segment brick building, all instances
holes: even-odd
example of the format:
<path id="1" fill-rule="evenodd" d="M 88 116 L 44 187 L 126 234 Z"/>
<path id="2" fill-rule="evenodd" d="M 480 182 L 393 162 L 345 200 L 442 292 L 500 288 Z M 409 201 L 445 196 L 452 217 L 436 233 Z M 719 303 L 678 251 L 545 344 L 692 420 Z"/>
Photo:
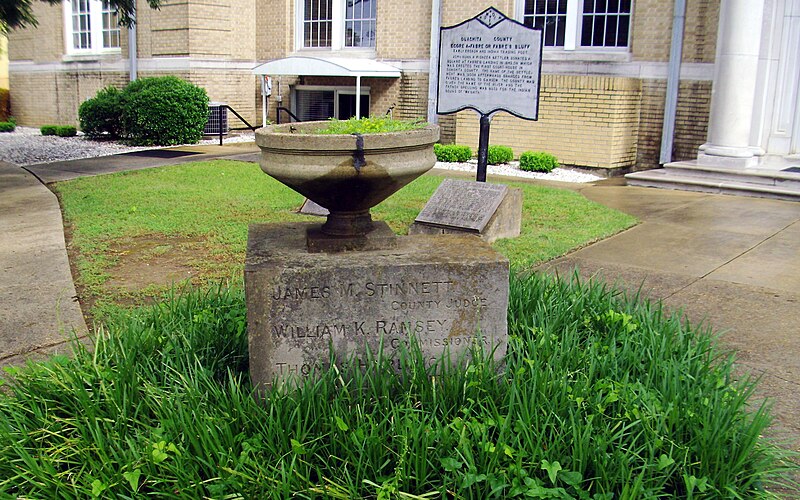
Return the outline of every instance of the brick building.
<path id="1" fill-rule="evenodd" d="M 427 116 L 432 26 L 455 25 L 491 6 L 528 25 L 545 29 L 539 121 L 531 122 L 500 114 L 493 119 L 491 143 L 510 145 L 517 155 L 526 150 L 545 150 L 555 154 L 564 164 L 623 171 L 653 168 L 666 161 L 694 159 L 707 139 L 721 13 L 720 0 L 675 1 L 649 0 L 370 0 L 224 0 L 212 3 L 195 0 L 168 0 L 155 12 L 141 2 L 134 36 L 115 26 L 114 13 L 105 9 L 102 0 L 64 0 L 62 5 L 34 2 L 40 27 L 13 32 L 10 37 L 11 96 L 13 111 L 20 124 L 75 123 L 78 105 L 106 85 L 122 86 L 130 79 L 133 55 L 138 76 L 173 74 L 205 87 L 211 100 L 226 102 L 250 120 L 261 123 L 262 109 L 260 87 L 252 69 L 265 62 L 300 56 L 342 63 L 346 71 L 324 74 L 299 66 L 296 74 L 273 75 L 267 116 L 274 121 L 277 107 L 284 106 L 303 119 L 353 115 L 358 85 L 361 114 L 382 114 L 391 109 L 394 117 L 415 118 Z M 800 141 L 800 107 L 797 96 L 799 0 L 721 0 L 724 12 L 728 3 L 745 5 L 765 25 L 760 34 L 759 92 L 750 117 L 754 131 L 751 145 L 769 153 L 772 110 L 780 97 L 791 112 L 781 114 L 790 135 L 779 155 L 797 154 Z M 661 152 L 675 13 L 679 4 L 686 5 L 681 41 L 682 57 L 672 65 L 680 76 L 673 80 L 677 91 L 672 148 Z M 444 140 L 477 147 L 478 119 L 474 112 L 439 117 Z M 369 65 L 371 61 L 394 70 L 371 76 L 364 72 L 357 85 L 347 67 Z"/>

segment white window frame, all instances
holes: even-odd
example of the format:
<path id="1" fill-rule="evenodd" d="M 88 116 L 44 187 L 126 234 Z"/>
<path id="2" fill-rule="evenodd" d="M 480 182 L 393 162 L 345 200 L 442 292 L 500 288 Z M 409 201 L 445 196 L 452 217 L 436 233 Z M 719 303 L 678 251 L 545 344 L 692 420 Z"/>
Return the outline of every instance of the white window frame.
<path id="1" fill-rule="evenodd" d="M 633 20 L 635 4 L 635 0 L 631 0 L 631 10 L 627 45 L 623 47 L 606 47 L 584 46 L 580 45 L 580 41 L 583 15 L 582 8 L 583 0 L 567 0 L 567 7 L 566 12 L 564 46 L 543 46 L 544 51 L 559 52 L 563 51 L 570 52 L 592 52 L 615 53 L 630 53 L 630 47 L 631 37 L 633 30 Z M 517 0 L 515 8 L 515 19 L 522 23 L 524 21 L 525 7 L 526 0 Z"/>
<path id="2" fill-rule="evenodd" d="M 121 47 L 103 47 L 103 4 L 102 0 L 89 0 L 89 23 L 91 42 L 91 47 L 83 49 L 79 48 L 75 48 L 73 44 L 72 11 L 73 0 L 64 0 L 63 4 L 64 32 L 64 41 L 66 54 L 71 55 L 82 55 L 115 54 L 121 52 Z M 122 37 L 120 32 L 120 42 Z"/>
<path id="3" fill-rule="evenodd" d="M 332 0 L 331 47 L 305 47 L 304 32 L 305 0 L 295 0 L 295 46 L 297 51 L 301 51 L 308 52 L 313 51 L 322 52 L 343 51 L 361 53 L 372 55 L 376 52 L 376 47 L 349 47 L 345 45 L 345 30 L 346 0 Z"/>
<path id="4" fill-rule="evenodd" d="M 295 115 L 297 112 L 295 92 L 298 90 L 303 91 L 330 91 L 334 92 L 334 116 L 338 116 L 339 112 L 339 94 L 356 95 L 356 87 L 352 86 L 340 86 L 318 85 L 293 85 L 291 88 L 291 110 Z M 360 91 L 360 96 L 367 96 L 369 100 L 370 110 L 372 106 L 372 102 L 369 86 L 361 86 Z"/>

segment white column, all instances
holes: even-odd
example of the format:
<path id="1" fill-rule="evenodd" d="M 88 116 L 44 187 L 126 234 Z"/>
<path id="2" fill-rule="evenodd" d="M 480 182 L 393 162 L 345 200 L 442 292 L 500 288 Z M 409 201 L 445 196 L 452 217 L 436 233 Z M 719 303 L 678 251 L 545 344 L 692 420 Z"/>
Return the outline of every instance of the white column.
<path id="1" fill-rule="evenodd" d="M 764 0 L 722 0 L 721 5 L 714 80 L 713 85 L 708 140 L 701 148 L 699 160 L 726 162 L 730 158 L 730 163 L 744 166 L 755 163 L 754 153 L 759 150 L 749 142 L 754 109 L 764 4 Z"/>

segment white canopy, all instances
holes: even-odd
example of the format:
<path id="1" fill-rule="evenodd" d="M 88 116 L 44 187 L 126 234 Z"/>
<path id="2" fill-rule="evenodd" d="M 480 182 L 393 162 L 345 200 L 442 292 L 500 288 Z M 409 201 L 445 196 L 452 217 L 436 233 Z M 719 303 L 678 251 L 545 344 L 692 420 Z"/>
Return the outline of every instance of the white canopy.
<path id="1" fill-rule="evenodd" d="M 360 97 L 361 77 L 372 77 L 399 78 L 401 74 L 400 70 L 390 65 L 369 59 L 346 58 L 332 57 L 325 58 L 317 57 L 293 56 L 268 62 L 256 67 L 252 70 L 253 74 L 263 76 L 289 75 L 308 76 L 335 76 L 354 77 L 356 81 L 356 95 Z M 360 98 L 356 98 L 355 102 L 356 108 L 356 118 L 360 118 Z"/>
<path id="2" fill-rule="evenodd" d="M 400 70 L 393 66 L 369 59 L 346 58 L 332 57 L 325 58 L 300 56 L 294 56 L 267 62 L 256 67 L 252 70 L 255 75 L 337 76 L 354 77 L 375 77 L 398 78 L 402 75 Z"/>

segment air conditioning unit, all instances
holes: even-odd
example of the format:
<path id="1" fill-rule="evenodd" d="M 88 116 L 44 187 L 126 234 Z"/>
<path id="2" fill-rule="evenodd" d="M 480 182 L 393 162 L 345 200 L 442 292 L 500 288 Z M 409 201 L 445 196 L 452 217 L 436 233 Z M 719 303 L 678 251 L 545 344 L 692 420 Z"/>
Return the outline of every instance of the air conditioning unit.
<path id="1" fill-rule="evenodd" d="M 209 102 L 209 109 L 208 120 L 204 130 L 204 135 L 219 135 L 221 130 L 221 134 L 227 134 L 229 130 L 228 125 L 228 110 L 225 103 L 213 102 Z"/>

